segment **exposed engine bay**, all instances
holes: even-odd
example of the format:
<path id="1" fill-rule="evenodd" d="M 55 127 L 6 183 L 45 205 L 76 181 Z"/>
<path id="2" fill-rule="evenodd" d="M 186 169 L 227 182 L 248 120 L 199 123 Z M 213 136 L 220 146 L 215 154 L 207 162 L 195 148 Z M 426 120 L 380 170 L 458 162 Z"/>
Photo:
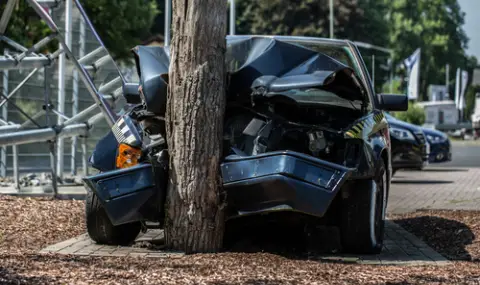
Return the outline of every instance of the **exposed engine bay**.
<path id="1" fill-rule="evenodd" d="M 344 138 L 342 129 L 346 127 L 354 120 L 360 116 L 360 111 L 354 111 L 339 107 L 322 107 L 302 106 L 283 103 L 269 104 L 266 111 L 261 113 L 258 109 L 242 108 L 227 109 L 227 118 L 224 125 L 224 144 L 225 156 L 231 149 L 237 155 L 250 156 L 275 151 L 288 150 L 303 153 L 335 163 L 344 164 L 346 142 Z"/>

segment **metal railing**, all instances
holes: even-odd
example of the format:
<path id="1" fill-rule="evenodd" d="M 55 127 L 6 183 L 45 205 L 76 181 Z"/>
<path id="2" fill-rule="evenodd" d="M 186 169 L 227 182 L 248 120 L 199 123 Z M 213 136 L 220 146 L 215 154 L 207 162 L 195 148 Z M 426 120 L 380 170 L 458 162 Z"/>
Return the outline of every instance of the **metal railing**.
<path id="1" fill-rule="evenodd" d="M 104 118 L 109 126 L 113 125 L 117 118 L 112 106 L 122 92 L 120 85 L 125 84 L 125 79 L 102 42 L 78 0 L 8 0 L 0 19 L 0 42 L 4 42 L 12 50 L 6 50 L 5 54 L 0 57 L 0 70 L 3 74 L 3 92 L 0 92 L 0 108 L 2 108 L 2 119 L 0 119 L 0 158 L 2 162 L 0 168 L 2 177 L 6 175 L 7 152 L 5 147 L 12 146 L 13 150 L 13 164 L 15 185 L 19 189 L 18 153 L 17 146 L 25 144 L 44 142 L 49 144 L 54 193 L 57 193 L 56 176 L 63 176 L 64 162 L 64 138 L 72 138 L 72 169 L 75 173 L 76 161 L 77 137 L 81 137 L 83 174 L 87 175 L 87 149 L 86 140 L 92 127 Z M 50 28 L 51 33 L 30 47 L 25 47 L 4 35 L 17 1 L 26 1 Z M 41 69 L 44 73 L 44 104 L 39 112 L 31 116 L 12 101 L 18 91 Z M 77 8 L 81 18 L 80 34 L 85 34 L 85 29 L 89 28 L 101 46 L 85 55 L 85 47 L 80 44 L 79 60 L 75 57 L 71 49 L 71 40 L 72 10 L 73 4 Z M 67 59 L 73 64 L 73 108 L 71 117 L 65 116 L 65 66 Z M 111 60 L 118 72 L 118 76 L 97 88 L 89 72 L 94 72 L 110 61 L 106 59 Z M 56 109 L 51 103 L 50 76 L 49 71 L 54 62 L 58 63 L 58 105 Z M 82 81 L 95 103 L 82 111 L 78 110 L 78 78 Z M 8 71 L 22 69 L 33 69 L 12 91 L 8 90 Z M 46 8 L 60 8 L 63 4 L 65 9 L 65 31 L 63 36 Z M 7 121 L 7 106 L 12 106 L 28 120 L 22 123 Z M 54 40 L 58 41 L 60 47 L 52 53 L 46 55 L 37 53 Z M 47 116 L 45 124 L 39 124 L 38 119 L 43 115 Z M 49 115 L 55 115 L 57 119 L 56 123 L 50 121 Z"/>

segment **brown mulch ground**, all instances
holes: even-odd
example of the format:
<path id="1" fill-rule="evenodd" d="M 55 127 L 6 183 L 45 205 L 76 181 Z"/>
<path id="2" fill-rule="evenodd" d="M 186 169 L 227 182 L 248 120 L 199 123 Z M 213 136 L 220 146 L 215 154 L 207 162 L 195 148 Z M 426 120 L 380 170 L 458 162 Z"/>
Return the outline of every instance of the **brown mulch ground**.
<path id="1" fill-rule="evenodd" d="M 54 201 L 5 197 L 0 196 L 0 284 L 210 284 L 214 285 L 241 284 L 419 284 L 480 284 L 480 267 L 477 262 L 455 261 L 452 266 L 438 267 L 408 267 L 353 265 L 329 263 L 289 258 L 267 253 L 230 253 L 195 255 L 172 259 L 114 258 L 74 257 L 68 256 L 40 255 L 35 252 L 48 244 L 52 244 L 78 235 L 84 232 L 83 216 L 84 204 L 80 201 Z M 468 238 L 464 233 L 470 230 L 474 235 L 479 234 L 477 213 L 467 212 L 435 212 L 416 213 L 411 215 L 393 216 L 405 227 L 424 235 L 425 240 L 454 259 L 465 259 L 465 252 L 470 256 L 469 260 L 476 260 L 478 256 L 478 246 L 474 240 L 467 244 Z M 446 237 L 455 233 L 461 242 Z M 450 222 L 445 224 L 435 217 Z M 437 232 L 431 235 L 425 233 L 430 231 Z M 425 227 L 420 230 L 420 222 Z"/>
<path id="2" fill-rule="evenodd" d="M 452 211 L 426 210 L 407 214 L 393 216 L 395 222 L 424 241 L 437 251 L 447 258 L 453 260 L 463 260 L 476 262 L 480 262 L 480 212 L 476 211 Z"/>

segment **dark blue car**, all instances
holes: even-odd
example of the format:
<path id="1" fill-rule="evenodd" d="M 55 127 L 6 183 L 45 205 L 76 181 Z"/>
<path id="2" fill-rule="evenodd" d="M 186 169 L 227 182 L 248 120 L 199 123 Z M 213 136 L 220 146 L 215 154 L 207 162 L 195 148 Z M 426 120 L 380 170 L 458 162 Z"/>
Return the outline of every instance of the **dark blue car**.
<path id="1" fill-rule="evenodd" d="M 449 139 L 447 135 L 440 131 L 428 128 L 422 128 L 423 131 L 430 145 L 429 163 L 438 163 L 447 162 L 452 160 L 451 148 L 451 144 Z"/>
<path id="2" fill-rule="evenodd" d="M 385 220 L 393 161 L 393 138 L 385 111 L 407 111 L 408 97 L 391 94 L 376 94 L 361 56 L 356 46 L 348 41 L 299 37 L 233 36 L 227 38 L 226 62 L 229 68 L 223 129 L 218 137 L 221 146 L 219 174 L 213 174 L 211 165 L 197 162 L 202 157 L 192 156 L 191 162 L 198 163 L 196 172 L 220 178 L 226 203 L 225 214 L 225 247 L 248 228 L 276 224 L 282 227 L 289 223 L 301 229 L 322 224 L 335 225 L 339 231 L 343 252 L 366 254 L 379 253 L 383 247 Z M 83 178 L 88 191 L 85 213 L 88 234 L 96 243 L 120 245 L 132 243 L 142 229 L 172 225 L 172 218 L 165 202 L 169 176 L 178 164 L 170 164 L 169 151 L 183 147 L 179 145 L 167 145 L 165 121 L 170 55 L 168 48 L 139 46 L 133 50 L 140 82 L 123 85 L 125 98 L 133 104 L 132 108 L 116 121 L 108 135 L 98 143 L 92 155 L 92 166 L 103 173 Z M 215 110 L 214 101 L 211 108 L 192 108 L 186 116 L 191 117 Z M 184 147 L 201 140 L 212 140 L 211 136 L 198 132 Z M 188 182 L 182 187 L 195 187 Z M 186 159 L 177 163 L 189 163 Z M 201 202 L 211 199 L 205 196 Z"/>
<path id="3" fill-rule="evenodd" d="M 430 148 L 428 141 L 424 133 L 422 128 L 416 125 L 402 121 L 387 113 L 386 117 L 388 121 L 389 125 L 392 147 L 391 151 L 392 159 L 392 172 L 394 175 L 396 171 L 400 169 L 421 169 L 428 163 Z"/>

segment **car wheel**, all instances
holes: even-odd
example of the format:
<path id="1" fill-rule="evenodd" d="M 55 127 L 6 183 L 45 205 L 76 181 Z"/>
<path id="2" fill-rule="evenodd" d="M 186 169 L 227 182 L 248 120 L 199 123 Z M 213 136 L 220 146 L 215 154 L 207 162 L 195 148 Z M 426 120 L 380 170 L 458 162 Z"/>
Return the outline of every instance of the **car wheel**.
<path id="1" fill-rule="evenodd" d="M 109 245 L 127 245 L 132 243 L 141 231 L 141 223 L 139 222 L 132 223 L 116 226 L 112 224 L 103 206 L 96 195 L 92 192 L 88 190 L 85 207 L 87 232 L 91 239 L 97 243 Z"/>
<path id="2" fill-rule="evenodd" d="M 386 209 L 388 190 L 388 183 L 387 172 L 382 160 L 375 179 L 358 181 L 355 185 L 354 189 L 351 189 L 347 198 L 343 200 L 344 204 L 342 213 L 341 232 L 342 246 L 345 252 L 361 254 L 377 254 L 381 252 L 383 245 Z"/>

